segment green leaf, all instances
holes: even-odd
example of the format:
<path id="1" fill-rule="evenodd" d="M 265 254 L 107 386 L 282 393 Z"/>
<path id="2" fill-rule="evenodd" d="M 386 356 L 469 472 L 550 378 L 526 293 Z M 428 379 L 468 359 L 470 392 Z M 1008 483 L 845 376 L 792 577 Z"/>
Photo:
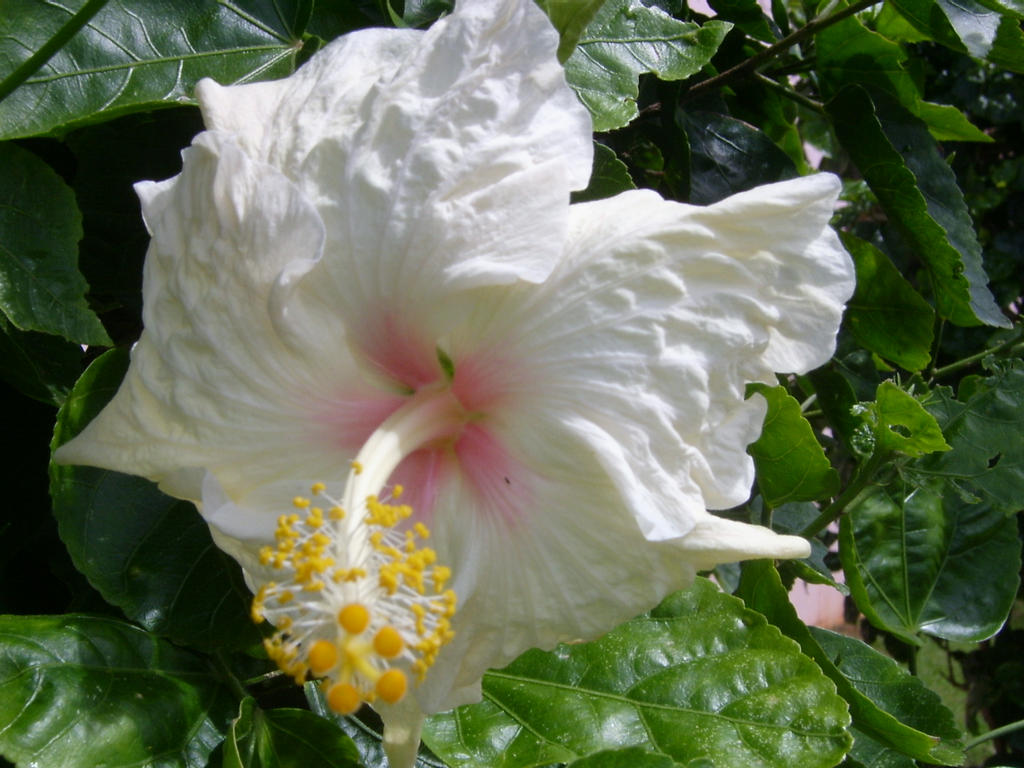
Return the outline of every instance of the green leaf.
<path id="1" fill-rule="evenodd" d="M 681 764 L 664 754 L 656 753 L 637 747 L 601 751 L 568 764 L 565 768 L 683 768 Z M 700 768 L 700 760 L 686 765 Z"/>
<path id="2" fill-rule="evenodd" d="M 790 157 L 765 134 L 747 123 L 725 115 L 709 112 L 684 112 L 678 121 L 688 137 L 691 159 L 690 203 L 704 205 L 714 203 L 732 194 L 752 188 L 758 185 L 795 177 L 798 173 Z"/>
<path id="3" fill-rule="evenodd" d="M 88 287 L 78 268 L 77 243 L 82 236 L 81 217 L 72 192 L 49 166 L 31 153 L 12 144 L 0 144 L 0 164 L 4 169 L 0 181 L 0 308 L 14 326 L 22 330 L 49 333 L 83 344 L 109 344 L 110 340 L 102 325 L 85 300 Z"/>
<path id="4" fill-rule="evenodd" d="M 862 415 L 872 431 L 874 450 L 883 452 L 894 451 L 908 456 L 919 457 L 932 452 L 950 450 L 937 421 L 919 401 L 890 381 L 882 381 L 876 392 L 876 401 L 859 405 L 858 410 Z"/>
<path id="5" fill-rule="evenodd" d="M 974 388 L 966 403 L 953 399 L 951 392 L 945 388 L 935 389 L 923 403 L 939 422 L 953 450 L 940 456 L 929 457 L 919 465 L 926 476 L 941 476 L 947 478 L 961 495 L 971 502 L 993 508 L 1006 516 L 1019 511 L 1024 493 L 1024 363 L 1018 362 L 997 370 L 992 376 L 973 380 Z"/>
<path id="6" fill-rule="evenodd" d="M 886 255 L 870 244 L 850 234 L 842 234 L 842 241 L 854 260 L 856 271 L 856 291 L 847 306 L 846 319 L 855 338 L 862 346 L 910 371 L 920 371 L 930 363 L 933 338 L 934 311 L 903 277 Z"/>
<path id="7" fill-rule="evenodd" d="M 840 555 L 847 581 L 858 607 L 873 624 L 913 644 L 919 644 L 918 632 L 952 640 L 982 641 L 1000 630 L 1012 605 L 1019 584 L 1020 550 L 1016 520 L 984 505 L 966 503 L 954 489 L 934 480 L 932 485 L 906 488 L 898 493 L 874 487 L 847 511 L 840 524 Z"/>
<path id="8" fill-rule="evenodd" d="M 614 151 L 605 145 L 594 142 L 594 158 L 592 174 L 587 189 L 572 193 L 571 202 L 575 203 L 602 199 L 614 196 L 624 191 L 636 188 L 630 175 L 627 166 L 619 159 Z"/>
<path id="9" fill-rule="evenodd" d="M 306 710 L 284 708 L 265 710 L 260 709 L 253 698 L 244 698 L 237 717 L 233 722 L 223 746 L 223 768 L 359 768 L 362 764 L 357 750 L 351 739 L 329 721 Z"/>
<path id="10" fill-rule="evenodd" d="M 228 83 L 281 77 L 292 72 L 301 46 L 302 25 L 308 17 L 308 3 L 295 0 L 241 0 L 237 3 L 212 0 L 112 0 L 50 57 L 41 67 L 0 103 L 0 138 L 46 135 L 129 112 L 149 110 L 190 100 L 196 83 L 204 76 Z M 0 78 L 7 78 L 34 53 L 60 34 L 69 16 L 86 6 L 86 0 L 73 0 L 59 4 L 35 0 L 8 0 L 0 19 Z"/>
<path id="11" fill-rule="evenodd" d="M 54 336 L 32 332 L 18 331 L 0 315 L 0 377 L 23 394 L 46 403 L 60 406 L 70 391 L 81 369 L 82 350 L 80 346 Z"/>
<path id="12" fill-rule="evenodd" d="M 888 748 L 927 762 L 957 766 L 963 759 L 959 732 L 953 724 L 952 715 L 920 681 L 902 670 L 893 662 L 859 641 L 850 639 L 852 662 L 849 662 L 828 643 L 832 633 L 823 639 L 817 630 L 806 626 L 799 618 L 782 583 L 778 572 L 769 560 L 744 562 L 738 595 L 751 608 L 765 615 L 767 619 L 800 644 L 802 651 L 815 660 L 821 669 L 836 685 L 838 693 L 848 702 L 854 728 L 868 735 L 883 748 Z M 925 711 L 916 701 L 929 707 Z"/>
<path id="13" fill-rule="evenodd" d="M 560 35 L 560 41 L 557 53 L 559 61 L 564 64 L 575 49 L 580 38 L 606 0 L 539 0 L 538 4 L 548 15 L 552 23 Z"/>
<path id="14" fill-rule="evenodd" d="M 223 738 L 223 726 L 230 717 L 231 704 L 225 691 L 213 680 L 207 662 L 132 626 L 113 619 L 72 615 L 48 617 L 2 616 L 0 622 L 0 750 L 11 761 L 40 768 L 160 768 L 205 766 L 208 755 Z"/>
<path id="15" fill-rule="evenodd" d="M 973 0 L 896 0 L 895 5 L 900 14 L 918 30 L 934 40 L 954 50 L 967 53 L 977 58 L 987 59 L 998 66 L 1018 72 L 1024 71 L 1024 40 L 1018 19 L 1002 10 L 992 10 Z"/>
<path id="16" fill-rule="evenodd" d="M 786 392 L 785 388 L 754 384 L 748 389 L 761 395 L 769 402 L 761 437 L 747 448 L 755 462 L 758 485 L 765 502 L 769 507 L 777 507 L 787 502 L 816 500 L 834 495 L 839 489 L 839 474 L 832 468 L 809 423 L 803 416 L 798 402 Z"/>
<path id="17" fill-rule="evenodd" d="M 149 480 L 96 468 L 50 464 L 51 496 L 60 534 L 76 566 L 105 598 L 150 630 L 179 642 L 202 647 L 243 647 L 259 641 L 258 632 L 248 617 L 250 597 L 237 564 L 214 545 L 206 525 L 190 503 L 166 497 Z M 54 449 L 78 433 L 108 401 L 119 385 L 129 362 L 127 352 L 113 349 L 95 361 L 82 376 L 59 413 L 54 434 Z"/>
<path id="18" fill-rule="evenodd" d="M 951 171 L 921 122 L 878 93 L 876 99 L 880 105 L 878 113 L 867 92 L 858 86 L 841 90 L 826 106 L 837 134 L 888 215 L 896 223 L 927 267 L 933 284 L 939 314 L 960 325 L 974 325 L 980 322 L 1004 327 L 1010 324 L 996 304 L 988 288 L 980 249 L 963 196 Z"/>
<path id="19" fill-rule="evenodd" d="M 656 6 L 647 6 L 627 0 L 607 0 L 587 26 L 571 56 L 565 62 L 567 80 L 591 112 L 595 131 L 605 131 L 624 126 L 637 116 L 638 77 L 644 73 L 652 73 L 664 80 L 681 80 L 696 74 L 709 62 L 732 25 L 724 22 L 710 21 L 702 26 L 676 20 Z"/>
<path id="20" fill-rule="evenodd" d="M 669 756 L 677 762 L 708 768 L 745 768 L 749 765 L 812 768 L 834 766 L 849 747 L 847 710 L 831 684 L 796 645 L 735 598 L 721 593 L 711 582 L 701 579 L 689 590 L 672 595 L 648 615 L 628 622 L 595 642 L 558 646 L 553 652 L 529 651 L 503 670 L 485 675 L 482 702 L 429 718 L 423 737 L 430 747 L 450 765 L 495 768 L 522 768 L 567 762 L 611 749 L 636 747 Z"/>
<path id="21" fill-rule="evenodd" d="M 750 37 L 772 44 L 778 37 L 763 9 L 755 0 L 712 0 L 709 4 L 716 13 L 716 17 L 732 23 Z"/>
<path id="22" fill-rule="evenodd" d="M 896 749 L 918 759 L 948 765 L 959 765 L 963 763 L 962 735 L 953 714 L 942 702 L 939 696 L 893 660 L 857 639 L 816 627 L 809 627 L 811 634 L 830 659 L 859 692 L 907 726 L 942 739 L 929 754 L 922 755 L 907 751 L 898 739 L 894 745 Z"/>

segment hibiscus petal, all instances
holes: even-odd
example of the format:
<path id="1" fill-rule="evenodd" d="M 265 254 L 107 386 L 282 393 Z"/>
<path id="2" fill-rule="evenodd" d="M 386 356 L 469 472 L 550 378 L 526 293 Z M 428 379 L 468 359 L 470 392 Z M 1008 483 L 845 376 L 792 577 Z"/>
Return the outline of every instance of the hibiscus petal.
<path id="1" fill-rule="evenodd" d="M 273 293 L 281 275 L 308 269 L 320 255 L 324 232 L 318 215 L 299 190 L 276 169 L 248 158 L 226 135 L 207 132 L 185 151 L 182 175 L 165 182 L 139 184 L 145 218 L 153 237 L 146 261 L 144 284 L 146 329 L 135 347 L 126 380 L 106 409 L 75 439 L 57 451 L 58 461 L 94 464 L 155 479 L 176 495 L 198 500 L 204 468 L 216 473 L 227 492 L 237 499 L 256 478 L 263 483 L 292 474 L 296 463 L 314 473 L 319 465 L 334 468 L 349 457 L 323 450 L 332 443 L 310 426 L 322 423 L 315 408 L 343 382 L 360 380 L 343 348 L 329 360 L 284 342 L 275 328 Z M 358 400 L 357 386 L 347 389 Z"/>

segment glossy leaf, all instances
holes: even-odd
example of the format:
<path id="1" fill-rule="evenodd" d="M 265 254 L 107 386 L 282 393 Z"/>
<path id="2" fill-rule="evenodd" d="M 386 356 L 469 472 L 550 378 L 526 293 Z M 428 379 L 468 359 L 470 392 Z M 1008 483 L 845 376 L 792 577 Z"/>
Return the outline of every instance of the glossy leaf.
<path id="1" fill-rule="evenodd" d="M 990 9 L 973 0 L 897 0 L 895 6 L 899 13 L 917 29 L 932 39 L 955 50 L 965 52 L 975 57 L 986 59 L 999 66 L 1018 72 L 1024 68 L 1024 39 L 1017 18 L 1002 11 Z"/>
<path id="2" fill-rule="evenodd" d="M 768 410 L 759 439 L 747 448 L 754 460 L 757 474 L 758 487 L 765 502 L 769 507 L 777 507 L 788 502 L 816 500 L 834 495 L 839 489 L 839 474 L 832 468 L 810 425 L 801 412 L 799 403 L 781 387 L 770 387 L 760 384 L 750 386 L 750 390 L 763 396 L 768 401 Z"/>
<path id="3" fill-rule="evenodd" d="M 565 768 L 682 768 L 682 764 L 678 763 L 666 755 L 648 751 L 642 748 L 633 747 L 621 749 L 601 751 L 568 764 Z M 699 768 L 700 764 L 699 760 L 695 763 L 690 763 L 687 765 L 695 765 Z"/>
<path id="4" fill-rule="evenodd" d="M 635 189 L 635 185 L 626 166 L 609 147 L 595 142 L 594 147 L 594 162 L 590 181 L 586 189 L 572 194 L 572 202 L 582 202 L 607 198 L 631 189 Z"/>
<path id="5" fill-rule="evenodd" d="M 75 564 L 103 596 L 149 630 L 183 643 L 204 647 L 242 647 L 258 641 L 258 633 L 248 617 L 249 594 L 236 563 L 214 545 L 205 524 L 191 504 L 163 495 L 154 484 L 141 478 L 89 467 L 51 465 L 51 497 L 61 536 Z M 115 392 L 128 365 L 128 354 L 114 349 L 93 363 L 76 385 L 59 414 L 54 436 L 54 448 L 71 438 L 83 428 Z"/>
<path id="6" fill-rule="evenodd" d="M 637 115 L 638 77 L 644 73 L 653 73 L 663 80 L 681 80 L 696 74 L 709 62 L 732 25 L 724 22 L 710 21 L 702 25 L 678 21 L 656 6 L 648 6 L 626 0 L 608 0 L 589 23 L 579 40 L 576 49 L 565 63 L 567 80 L 593 115 L 595 131 L 606 131 L 626 125 Z"/>
<path id="7" fill-rule="evenodd" d="M 953 487 L 934 480 L 932 485 L 893 490 L 873 489 L 846 513 L 840 523 L 840 555 L 849 587 L 858 607 L 873 624 L 917 645 L 919 632 L 951 640 L 982 641 L 1000 630 L 1016 595 L 1020 565 L 1020 546 L 1015 519 L 984 505 L 966 503 Z"/>
<path id="8" fill-rule="evenodd" d="M 223 745 L 223 768 L 345 768 L 359 768 L 362 764 L 355 746 L 350 738 L 329 721 L 306 710 L 283 708 L 260 710 L 253 698 L 244 698 L 238 716 L 233 722 Z"/>
<path id="9" fill-rule="evenodd" d="M 855 734 L 859 731 L 878 744 L 881 750 L 889 749 L 929 763 L 956 765 L 962 763 L 963 753 L 959 743 L 960 735 L 953 722 L 952 715 L 920 681 L 860 641 L 849 638 L 849 660 L 831 643 L 832 632 L 823 637 L 817 629 L 808 627 L 799 619 L 777 571 L 769 560 L 745 562 L 737 595 L 751 608 L 763 614 L 787 635 L 797 641 L 804 652 L 816 661 L 821 669 L 836 685 L 838 692 L 849 704 Z M 915 707 L 914 702 L 921 702 L 925 707 Z"/>
<path id="10" fill-rule="evenodd" d="M 80 346 L 57 337 L 40 333 L 20 331 L 9 324 L 6 319 L 0 316 L 0 377 L 25 395 L 52 405 L 61 405 L 70 391 L 81 368 L 82 351 Z"/>
<path id="11" fill-rule="evenodd" d="M 128 624 L 107 618 L 72 615 L 64 616 L 0 616 L 0 752 L 10 760 L 39 768 L 164 768 L 203 768 L 210 752 L 223 739 L 223 728 L 230 715 L 229 696 L 214 680 L 205 661 Z"/>
<path id="12" fill-rule="evenodd" d="M 0 176 L 0 309 L 16 328 L 26 331 L 38 331 L 61 336 L 75 342 L 87 344 L 109 344 L 110 340 L 99 320 L 89 307 L 85 298 L 88 287 L 78 268 L 77 242 L 82 238 L 81 217 L 72 192 L 49 166 L 31 153 L 12 144 L 0 144 L 0 165 L 5 170 Z"/>
<path id="13" fill-rule="evenodd" d="M 755 0 L 713 0 L 708 4 L 714 9 L 717 18 L 733 23 L 747 35 L 763 42 L 773 43 L 778 37 L 763 9 Z"/>
<path id="14" fill-rule="evenodd" d="M 849 746 L 847 708 L 813 662 L 762 618 L 702 578 L 689 590 L 672 595 L 648 615 L 628 622 L 595 642 L 558 646 L 553 652 L 529 651 L 505 669 L 486 674 L 483 685 L 484 701 L 429 719 L 423 738 L 451 766 L 524 767 L 576 760 L 610 749 L 637 747 L 666 755 L 680 763 L 717 768 L 741 768 L 750 765 L 811 768 L 835 765 Z"/>
<path id="15" fill-rule="evenodd" d="M 212 0 L 110 0 L 94 17 L 35 72 L 0 103 L 0 138 L 46 135 L 129 112 L 147 110 L 191 100 L 195 84 L 204 76 L 226 83 L 281 77 L 293 71 L 309 3 L 295 0 L 241 0 L 237 3 Z M 9 0 L 0 19 L 0 78 L 5 78 L 60 31 L 68 16 L 82 7 L 86 0 L 57 4 L 34 0 Z"/>
<path id="16" fill-rule="evenodd" d="M 933 338 L 934 311 L 903 277 L 887 256 L 869 243 L 849 234 L 843 234 L 843 243 L 853 258 L 856 270 L 856 288 L 853 298 L 848 302 L 846 319 L 855 338 L 864 347 L 910 371 L 920 371 L 930 363 Z"/>
<path id="17" fill-rule="evenodd" d="M 1008 324 L 988 289 L 979 246 L 962 194 L 949 167 L 921 122 L 894 104 L 889 103 L 877 114 L 871 97 L 860 87 L 850 87 L 837 94 L 827 106 L 836 131 L 889 217 L 893 219 L 927 266 L 933 285 L 939 314 L 960 325 L 987 324 L 1001 327 Z M 884 97 L 877 94 L 875 101 L 883 103 Z"/>
<path id="18" fill-rule="evenodd" d="M 702 205 L 712 204 L 732 194 L 757 186 L 798 176 L 795 166 L 789 156 L 761 131 L 742 121 L 725 115 L 708 112 L 696 111 L 684 113 L 679 121 L 688 138 L 690 150 L 691 181 L 690 202 Z"/>
<path id="19" fill-rule="evenodd" d="M 937 421 L 923 406 L 919 401 L 889 380 L 882 382 L 877 389 L 875 401 L 860 405 L 858 409 L 870 426 L 874 450 L 882 452 L 897 452 L 908 456 L 919 457 L 933 452 L 950 450 Z"/>
<path id="20" fill-rule="evenodd" d="M 919 465 L 927 477 L 944 476 L 966 500 L 1010 515 L 1021 509 L 1024 496 L 1024 364 L 1018 362 L 998 370 L 991 376 L 973 382 L 974 388 L 966 402 L 955 401 L 949 388 L 935 389 L 924 402 L 925 407 L 936 417 L 953 449 L 950 453 L 929 458 Z"/>

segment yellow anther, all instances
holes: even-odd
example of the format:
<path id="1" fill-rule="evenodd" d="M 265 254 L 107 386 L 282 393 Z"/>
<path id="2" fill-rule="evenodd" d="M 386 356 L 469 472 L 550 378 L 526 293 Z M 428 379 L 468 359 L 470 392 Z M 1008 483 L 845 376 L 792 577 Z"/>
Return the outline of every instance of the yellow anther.
<path id="1" fill-rule="evenodd" d="M 311 492 L 314 496 L 322 494 L 326 489 L 326 485 L 321 482 L 315 482 L 311 487 Z"/>
<path id="2" fill-rule="evenodd" d="M 338 618 L 338 622 L 349 634 L 360 634 L 366 629 L 370 621 L 370 613 L 366 607 L 357 603 L 352 603 L 345 606 L 339 611 Z"/>
<path id="3" fill-rule="evenodd" d="M 451 577 L 451 569 L 446 566 L 435 566 L 432 571 L 432 575 L 434 583 L 434 588 L 436 592 L 441 592 L 444 588 L 444 586 Z"/>
<path id="4" fill-rule="evenodd" d="M 430 532 L 428 528 L 421 522 L 417 522 L 413 527 L 413 529 L 420 538 L 424 539 L 428 539 L 430 536 Z"/>
<path id="5" fill-rule="evenodd" d="M 294 599 L 294 595 L 290 590 L 285 590 L 280 593 L 277 597 L 278 602 L 283 605 L 289 602 Z"/>
<path id="6" fill-rule="evenodd" d="M 392 704 L 396 703 L 404 697 L 407 689 L 407 680 L 405 675 L 401 670 L 395 669 L 389 669 L 381 675 L 376 684 L 376 693 L 385 701 Z"/>
<path id="7" fill-rule="evenodd" d="M 385 658 L 393 658 L 399 655 L 402 651 L 404 647 L 404 642 L 399 632 L 393 626 L 384 626 L 375 635 L 373 641 L 374 650 L 381 656 Z"/>
<path id="8" fill-rule="evenodd" d="M 332 686 L 327 690 L 326 697 L 328 705 L 334 712 L 340 715 L 349 715 L 358 710 L 362 702 L 362 697 L 358 690 L 352 685 L 348 683 L 339 683 Z"/>
<path id="9" fill-rule="evenodd" d="M 318 640 L 309 648 L 308 659 L 309 667 L 315 676 L 319 677 L 324 675 L 334 667 L 338 659 L 338 652 L 335 644 L 327 640 Z"/>
<path id="10" fill-rule="evenodd" d="M 310 506 L 311 502 L 310 499 L 299 496 L 295 496 L 292 501 L 293 506 L 300 509 L 304 509 Z"/>
<path id="11" fill-rule="evenodd" d="M 352 471 L 357 475 L 361 474 L 363 470 L 363 467 L 361 463 L 357 461 L 351 461 L 351 467 Z"/>
<path id="12" fill-rule="evenodd" d="M 396 484 L 392 489 L 391 494 L 392 498 L 397 499 L 401 497 L 404 492 L 404 488 L 401 484 Z"/>
<path id="13" fill-rule="evenodd" d="M 328 511 L 329 518 L 336 521 L 344 518 L 345 514 L 344 510 L 339 506 L 332 506 Z"/>

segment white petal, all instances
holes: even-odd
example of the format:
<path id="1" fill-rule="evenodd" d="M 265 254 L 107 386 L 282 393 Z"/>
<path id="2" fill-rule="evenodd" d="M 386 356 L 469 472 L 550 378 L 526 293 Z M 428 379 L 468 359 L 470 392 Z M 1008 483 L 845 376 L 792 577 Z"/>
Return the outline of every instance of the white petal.
<path id="1" fill-rule="evenodd" d="M 213 470 L 232 496 L 240 496 L 247 487 L 291 473 L 297 465 L 315 471 L 316 466 L 340 461 L 326 448 L 315 410 L 324 393 L 357 376 L 342 345 L 331 360 L 312 359 L 303 348 L 286 345 L 276 330 L 272 297 L 280 275 L 308 269 L 320 255 L 324 232 L 317 214 L 294 185 L 272 167 L 252 161 L 225 135 L 205 132 L 185 154 L 183 174 L 167 182 L 139 184 L 146 220 L 153 236 L 146 262 L 144 278 L 144 334 L 133 350 L 130 371 L 114 399 L 80 436 L 59 450 L 57 460 L 98 465 L 155 479 L 176 495 L 198 500 L 203 470 Z"/>

